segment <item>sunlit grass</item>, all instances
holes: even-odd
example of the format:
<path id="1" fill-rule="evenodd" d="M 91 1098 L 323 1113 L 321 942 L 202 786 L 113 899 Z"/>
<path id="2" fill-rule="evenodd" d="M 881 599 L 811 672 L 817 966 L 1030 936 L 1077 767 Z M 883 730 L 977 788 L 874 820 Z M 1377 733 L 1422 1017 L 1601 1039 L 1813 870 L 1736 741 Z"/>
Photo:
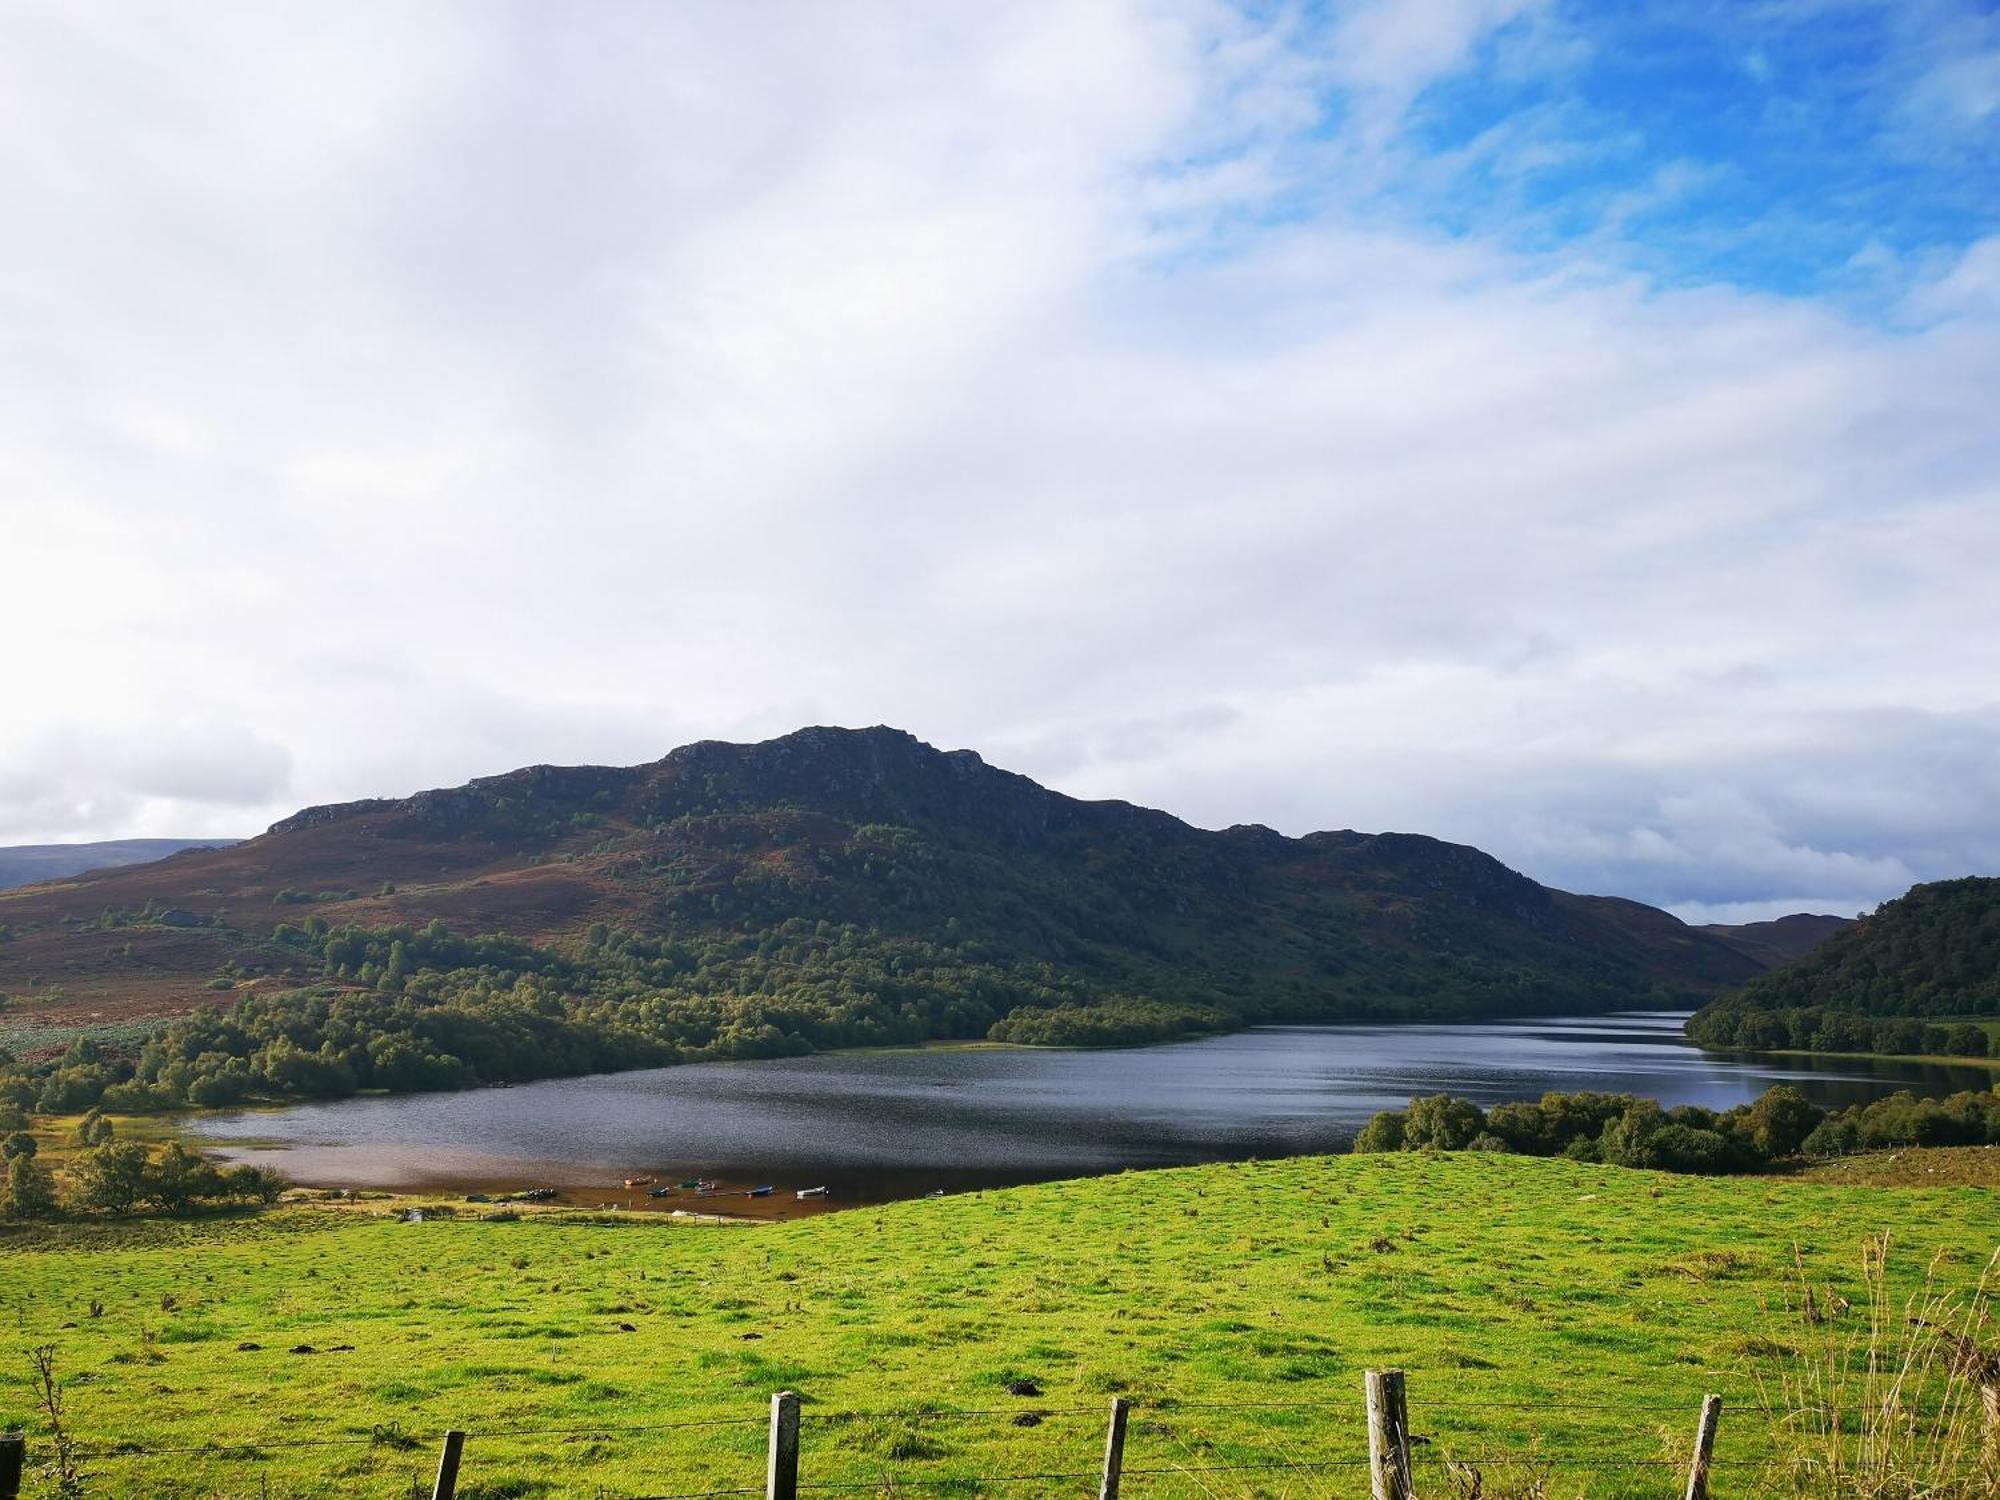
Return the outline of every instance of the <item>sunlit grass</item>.
<path id="1" fill-rule="evenodd" d="M 40 1430 L 29 1405 L 27 1349 L 55 1343 L 85 1448 L 347 1439 L 351 1446 L 96 1460 L 98 1494 L 404 1496 L 446 1427 L 468 1428 L 467 1495 L 657 1494 L 759 1483 L 766 1401 L 781 1387 L 804 1394 L 806 1475 L 818 1481 L 1090 1470 L 1111 1393 L 1138 1397 L 1127 1462 L 1139 1471 L 1130 1494 L 1355 1494 L 1347 1470 L 1262 1474 L 1228 1465 L 1351 1458 L 1364 1451 L 1361 1371 L 1380 1365 L 1408 1369 L 1412 1416 L 1439 1493 L 1450 1494 L 1438 1457 L 1550 1459 L 1549 1495 L 1667 1494 L 1664 1468 L 1565 1470 L 1563 1454 L 1670 1462 L 1684 1454 L 1702 1392 L 1730 1398 L 1717 1455 L 1735 1465 L 1773 1456 L 1771 1425 L 1754 1408 L 1823 1332 L 1792 1307 L 1796 1255 L 1826 1292 L 1867 1306 L 1859 1245 L 1884 1229 L 1899 1237 L 1889 1275 L 1976 1281 L 1997 1237 L 1990 1197 L 1976 1189 L 1889 1190 L 1763 1179 L 1685 1179 L 1555 1161 L 1410 1153 L 1157 1171 L 862 1209 L 764 1229 L 697 1229 L 528 1215 L 516 1222 L 399 1222 L 348 1209 L 300 1207 L 243 1219 L 50 1228 L 0 1241 L 0 1425 Z"/>

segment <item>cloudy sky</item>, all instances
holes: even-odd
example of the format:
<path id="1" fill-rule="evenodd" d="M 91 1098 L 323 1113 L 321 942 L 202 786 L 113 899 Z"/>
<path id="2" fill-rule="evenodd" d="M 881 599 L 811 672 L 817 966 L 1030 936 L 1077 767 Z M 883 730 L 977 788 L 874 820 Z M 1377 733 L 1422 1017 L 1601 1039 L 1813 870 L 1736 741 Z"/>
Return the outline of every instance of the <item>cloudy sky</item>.
<path id="1" fill-rule="evenodd" d="M 1326 6 L 1076 0 L 1023 4 L 126 4 L 9 0 L 0 5 L 0 574 L 9 645 L 0 732 L 0 842 L 253 832 L 299 804 L 409 791 L 532 762 L 639 762 L 696 737 L 759 738 L 809 723 L 892 723 L 1086 796 L 1125 796 L 1213 826 L 1404 828 L 1477 843 L 1541 880 L 1727 917 L 1867 907 L 1918 879 L 2000 869 L 2000 17 L 1971 0 L 1366 0 Z"/>

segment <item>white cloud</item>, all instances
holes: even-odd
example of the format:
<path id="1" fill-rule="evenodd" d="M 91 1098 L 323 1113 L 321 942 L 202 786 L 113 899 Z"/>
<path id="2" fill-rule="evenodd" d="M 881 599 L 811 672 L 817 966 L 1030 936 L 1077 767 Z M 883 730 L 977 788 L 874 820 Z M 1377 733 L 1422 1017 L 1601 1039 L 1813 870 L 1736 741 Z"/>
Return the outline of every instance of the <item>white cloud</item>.
<path id="1" fill-rule="evenodd" d="M 1385 221 L 1377 164 L 1348 191 L 1357 138 L 1325 133 L 1331 79 L 1375 130 L 1530 10 L 1502 3 L 1354 9 L 1332 42 L 1296 17 L 1137 2 L 953 10 L 949 23 L 895 6 L 603 10 L 556 24 L 536 8 L 343 6 L 314 16 L 215 5 L 149 14 L 21 9 L 0 24 L 0 169 L 12 185 L 0 246 L 0 579 L 17 648 L 0 742 L 0 825 L 19 838 L 244 831 L 305 802 L 411 790 L 538 760 L 645 760 L 686 739 L 887 720 L 1091 794 L 1147 800 L 1210 823 L 1411 828 L 1474 840 L 1544 879 L 1683 904 L 1861 899 L 2000 856 L 2000 799 L 1972 746 L 1994 702 L 1995 438 L 1986 409 L 2000 357 L 1956 291 L 1895 332 L 1729 288 L 1658 290 L 1621 271 L 1607 249 L 1529 259 Z"/>

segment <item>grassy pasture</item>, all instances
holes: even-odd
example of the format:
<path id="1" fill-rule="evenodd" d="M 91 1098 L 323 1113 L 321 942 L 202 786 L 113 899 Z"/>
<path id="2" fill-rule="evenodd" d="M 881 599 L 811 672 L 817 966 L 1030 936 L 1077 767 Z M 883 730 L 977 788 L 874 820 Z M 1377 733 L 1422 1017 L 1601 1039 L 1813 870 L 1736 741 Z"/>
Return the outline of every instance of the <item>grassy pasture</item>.
<path id="1" fill-rule="evenodd" d="M 1409 1154 L 1293 1160 L 1142 1173 L 892 1205 L 766 1228 L 682 1228 L 531 1213 L 514 1222 L 396 1220 L 353 1209 L 303 1206 L 207 1222 L 61 1226 L 0 1237 L 0 1425 L 43 1429 L 30 1404 L 28 1348 L 56 1345 L 73 1429 L 86 1450 L 263 1442 L 256 1450 L 94 1458 L 92 1494 L 163 1496 L 408 1496 L 445 1427 L 469 1428 L 463 1496 L 659 1495 L 759 1485 L 768 1393 L 796 1389 L 805 1397 L 804 1480 L 855 1484 L 1089 1470 L 1097 1460 L 1108 1395 L 1134 1396 L 1128 1495 L 1365 1495 L 1362 1370 L 1403 1366 L 1424 1457 L 1544 1451 L 1551 1459 L 1678 1459 L 1702 1391 L 1726 1394 L 1716 1495 L 1769 1494 L 1742 1465 L 1771 1451 L 1758 1399 L 1830 1336 L 1796 1311 L 1795 1255 L 1818 1286 L 1863 1307 L 1862 1242 L 1889 1230 L 1898 1297 L 1932 1268 L 1945 1283 L 1972 1288 L 2000 1238 L 2000 1216 L 1979 1187 L 1889 1188 L 1768 1179 L 1689 1179 L 1528 1158 Z M 1677 1478 L 1663 1465 L 1554 1469 L 1555 1496 L 1677 1496 Z M 1087 1479 L 987 1486 L 997 1494 L 1086 1493 Z M 1231 1468 L 1276 1460 L 1336 1463 L 1323 1471 Z M 1428 1495 L 1454 1493 L 1432 1465 Z"/>

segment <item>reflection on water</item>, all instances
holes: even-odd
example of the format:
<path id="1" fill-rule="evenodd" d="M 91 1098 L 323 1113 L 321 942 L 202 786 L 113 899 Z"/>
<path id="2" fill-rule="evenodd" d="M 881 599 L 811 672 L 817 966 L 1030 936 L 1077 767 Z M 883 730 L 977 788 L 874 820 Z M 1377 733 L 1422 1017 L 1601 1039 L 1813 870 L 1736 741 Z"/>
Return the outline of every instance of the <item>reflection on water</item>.
<path id="1" fill-rule="evenodd" d="M 205 1137 L 258 1143 L 224 1148 L 233 1159 L 271 1162 L 301 1181 L 327 1185 L 428 1187 L 611 1183 L 633 1169 L 779 1185 L 782 1199 L 797 1185 L 830 1184 L 837 1201 L 863 1201 L 1139 1167 L 1342 1149 L 1370 1115 L 1421 1094 L 1448 1092 L 1488 1103 L 1591 1088 L 1723 1109 L 1753 1099 L 1773 1082 L 1791 1082 L 1822 1105 L 1851 1104 L 1905 1087 L 1932 1094 L 1992 1085 L 1989 1071 L 1911 1063 L 1705 1055 L 1682 1040 L 1683 1011 L 1637 1013 L 1492 1023 L 1270 1027 L 1185 1043 L 1121 1050 L 938 1049 L 835 1053 L 788 1060 L 693 1065 L 460 1093 L 379 1098 L 203 1118 L 189 1128 Z"/>

